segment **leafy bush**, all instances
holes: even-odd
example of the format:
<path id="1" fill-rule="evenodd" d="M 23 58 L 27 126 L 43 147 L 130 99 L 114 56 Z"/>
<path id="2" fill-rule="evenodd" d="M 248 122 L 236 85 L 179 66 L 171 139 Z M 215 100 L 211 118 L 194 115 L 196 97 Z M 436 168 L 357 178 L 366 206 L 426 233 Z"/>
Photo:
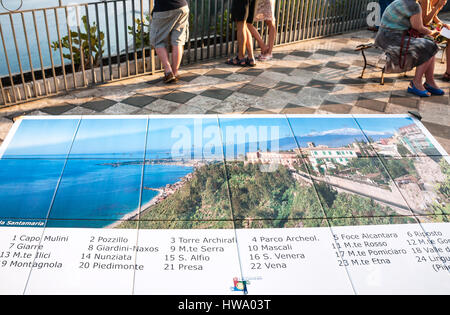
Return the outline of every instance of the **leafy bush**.
<path id="1" fill-rule="evenodd" d="M 104 52 L 103 47 L 105 43 L 104 38 L 105 37 L 103 32 L 98 32 L 96 23 L 94 21 L 89 28 L 87 21 L 87 16 L 82 16 L 82 22 L 85 32 L 70 31 L 70 33 L 72 44 L 72 52 L 75 65 L 77 66 L 81 65 L 81 60 L 82 54 L 85 68 L 90 68 L 91 64 L 94 67 L 99 66 L 100 58 Z M 69 35 L 65 35 L 61 40 L 61 45 L 66 51 L 70 49 L 70 44 Z M 58 41 L 54 41 L 51 46 L 55 52 L 60 48 Z M 63 53 L 63 58 L 71 60 L 70 52 Z M 89 38 L 90 36 L 91 48 L 91 55 L 89 52 Z M 89 60 L 91 56 L 91 63 Z"/>

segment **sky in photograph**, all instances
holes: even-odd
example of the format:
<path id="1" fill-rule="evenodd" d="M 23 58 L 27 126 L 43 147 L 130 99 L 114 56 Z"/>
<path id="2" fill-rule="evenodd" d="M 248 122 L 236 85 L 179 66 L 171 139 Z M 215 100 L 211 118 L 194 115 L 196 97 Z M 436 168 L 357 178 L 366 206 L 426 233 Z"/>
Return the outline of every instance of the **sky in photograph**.
<path id="1" fill-rule="evenodd" d="M 4 157 L 52 157 L 65 158 L 69 152 L 77 127 L 79 123 L 79 119 L 23 119 L 20 123 L 19 127 L 3 156 Z"/>

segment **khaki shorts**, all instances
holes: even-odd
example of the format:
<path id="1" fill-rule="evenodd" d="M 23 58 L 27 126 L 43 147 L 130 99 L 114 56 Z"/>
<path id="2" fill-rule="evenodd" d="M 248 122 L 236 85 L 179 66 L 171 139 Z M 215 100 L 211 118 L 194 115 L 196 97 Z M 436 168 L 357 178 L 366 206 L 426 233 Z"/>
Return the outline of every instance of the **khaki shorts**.
<path id="1" fill-rule="evenodd" d="M 152 18 L 150 32 L 150 43 L 155 48 L 167 47 L 168 42 L 173 46 L 184 46 L 189 35 L 189 6 L 183 6 L 185 7 L 173 10 L 161 12 L 154 12 Z"/>

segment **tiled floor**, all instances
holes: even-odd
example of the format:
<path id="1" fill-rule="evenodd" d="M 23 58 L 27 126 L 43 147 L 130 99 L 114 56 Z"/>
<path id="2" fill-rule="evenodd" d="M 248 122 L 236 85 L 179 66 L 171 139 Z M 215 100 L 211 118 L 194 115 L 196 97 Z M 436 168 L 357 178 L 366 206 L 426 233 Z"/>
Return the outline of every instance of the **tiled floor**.
<path id="1" fill-rule="evenodd" d="M 122 115 L 143 114 L 204 114 L 227 113 L 250 114 L 265 113 L 312 114 L 380 114 L 405 113 L 416 110 L 423 118 L 423 123 L 449 153 L 450 151 L 450 117 L 449 104 L 450 84 L 440 81 L 441 87 L 446 91 L 446 95 L 422 99 L 407 93 L 406 90 L 413 73 L 408 73 L 407 78 L 402 75 L 387 75 L 384 85 L 380 85 L 380 71 L 369 67 L 363 79 L 359 78 L 362 68 L 362 56 L 353 49 L 358 45 L 372 40 L 376 33 L 364 30 L 357 32 L 275 48 L 274 60 L 258 64 L 255 68 L 230 66 L 224 63 L 225 59 L 219 59 L 183 67 L 181 79 L 177 84 L 162 84 L 161 75 L 144 76 L 83 90 L 73 91 L 68 94 L 27 103 L 0 110 L 0 143 L 5 138 L 14 118 L 23 115 L 69 115 L 118 114 Z M 376 63 L 382 55 L 379 51 L 367 51 L 370 63 Z M 440 63 L 441 51 L 436 66 L 436 76 L 440 77 L 445 71 L 445 64 Z"/>

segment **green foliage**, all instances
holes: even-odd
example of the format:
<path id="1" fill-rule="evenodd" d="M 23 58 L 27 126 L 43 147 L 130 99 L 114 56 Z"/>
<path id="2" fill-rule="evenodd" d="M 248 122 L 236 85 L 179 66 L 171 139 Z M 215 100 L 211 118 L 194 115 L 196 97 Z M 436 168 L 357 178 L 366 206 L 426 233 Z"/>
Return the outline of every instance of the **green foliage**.
<path id="1" fill-rule="evenodd" d="M 398 153 L 402 156 L 407 156 L 411 153 L 409 151 L 403 144 L 399 143 L 397 145 L 397 149 Z"/>
<path id="2" fill-rule="evenodd" d="M 326 226 L 325 218 L 329 218 L 335 225 L 356 225 L 369 224 L 410 223 L 412 219 L 396 216 L 392 209 L 375 202 L 369 198 L 353 194 L 338 192 L 326 183 L 317 183 L 313 186 L 309 184 L 296 181 L 288 168 L 281 165 L 274 172 L 260 172 L 260 164 L 245 164 L 241 162 L 227 162 L 228 182 L 226 179 L 223 165 L 219 163 L 205 165 L 196 169 L 191 179 L 175 193 L 159 203 L 149 208 L 141 214 L 140 228 L 144 229 L 199 228 L 263 228 L 309 227 Z M 369 171 L 372 166 L 366 165 Z M 125 223 L 118 227 L 126 227 Z"/>
<path id="3" fill-rule="evenodd" d="M 442 172 L 445 176 L 445 180 L 444 182 L 437 185 L 437 189 L 442 195 L 447 197 L 448 200 L 450 197 L 450 166 L 444 158 L 442 158 L 439 164 L 441 168 Z"/>
<path id="4" fill-rule="evenodd" d="M 439 164 L 443 173 L 445 177 L 445 181 L 436 184 L 436 191 L 440 194 L 442 199 L 441 203 L 435 202 L 432 206 L 434 209 L 434 213 L 450 214 L 450 166 L 444 158 L 442 158 Z"/>
<path id="5" fill-rule="evenodd" d="M 403 159 L 384 159 L 384 160 L 386 167 L 394 179 L 407 175 L 417 176 L 417 173 L 414 164 L 413 159 L 405 158 L 401 158 Z"/>
<path id="6" fill-rule="evenodd" d="M 75 65 L 81 65 L 81 58 L 83 54 L 83 61 L 86 69 L 90 67 L 91 64 L 89 60 L 89 38 L 90 36 L 91 48 L 91 60 L 94 67 L 99 65 L 100 57 L 103 53 L 103 47 L 105 43 L 104 38 L 105 37 L 103 32 L 98 32 L 96 23 L 94 21 L 89 28 L 87 21 L 87 17 L 83 15 L 82 20 L 85 32 L 81 32 L 70 31 L 71 38 L 69 39 L 69 35 L 64 36 L 61 40 L 61 45 L 66 51 L 70 49 L 70 39 L 72 42 L 72 51 Z M 51 46 L 55 52 L 60 49 L 59 41 L 54 41 Z M 70 52 L 66 53 L 63 53 L 63 58 L 71 60 Z"/>
<path id="7" fill-rule="evenodd" d="M 135 32 L 133 32 L 133 26 L 128 26 L 128 32 L 131 36 L 135 36 L 136 44 L 136 48 L 138 49 L 142 47 L 146 47 L 150 46 L 150 38 L 149 34 L 150 24 L 150 14 L 146 14 L 142 20 L 138 18 L 135 19 Z M 146 33 L 145 29 L 149 30 Z"/>

